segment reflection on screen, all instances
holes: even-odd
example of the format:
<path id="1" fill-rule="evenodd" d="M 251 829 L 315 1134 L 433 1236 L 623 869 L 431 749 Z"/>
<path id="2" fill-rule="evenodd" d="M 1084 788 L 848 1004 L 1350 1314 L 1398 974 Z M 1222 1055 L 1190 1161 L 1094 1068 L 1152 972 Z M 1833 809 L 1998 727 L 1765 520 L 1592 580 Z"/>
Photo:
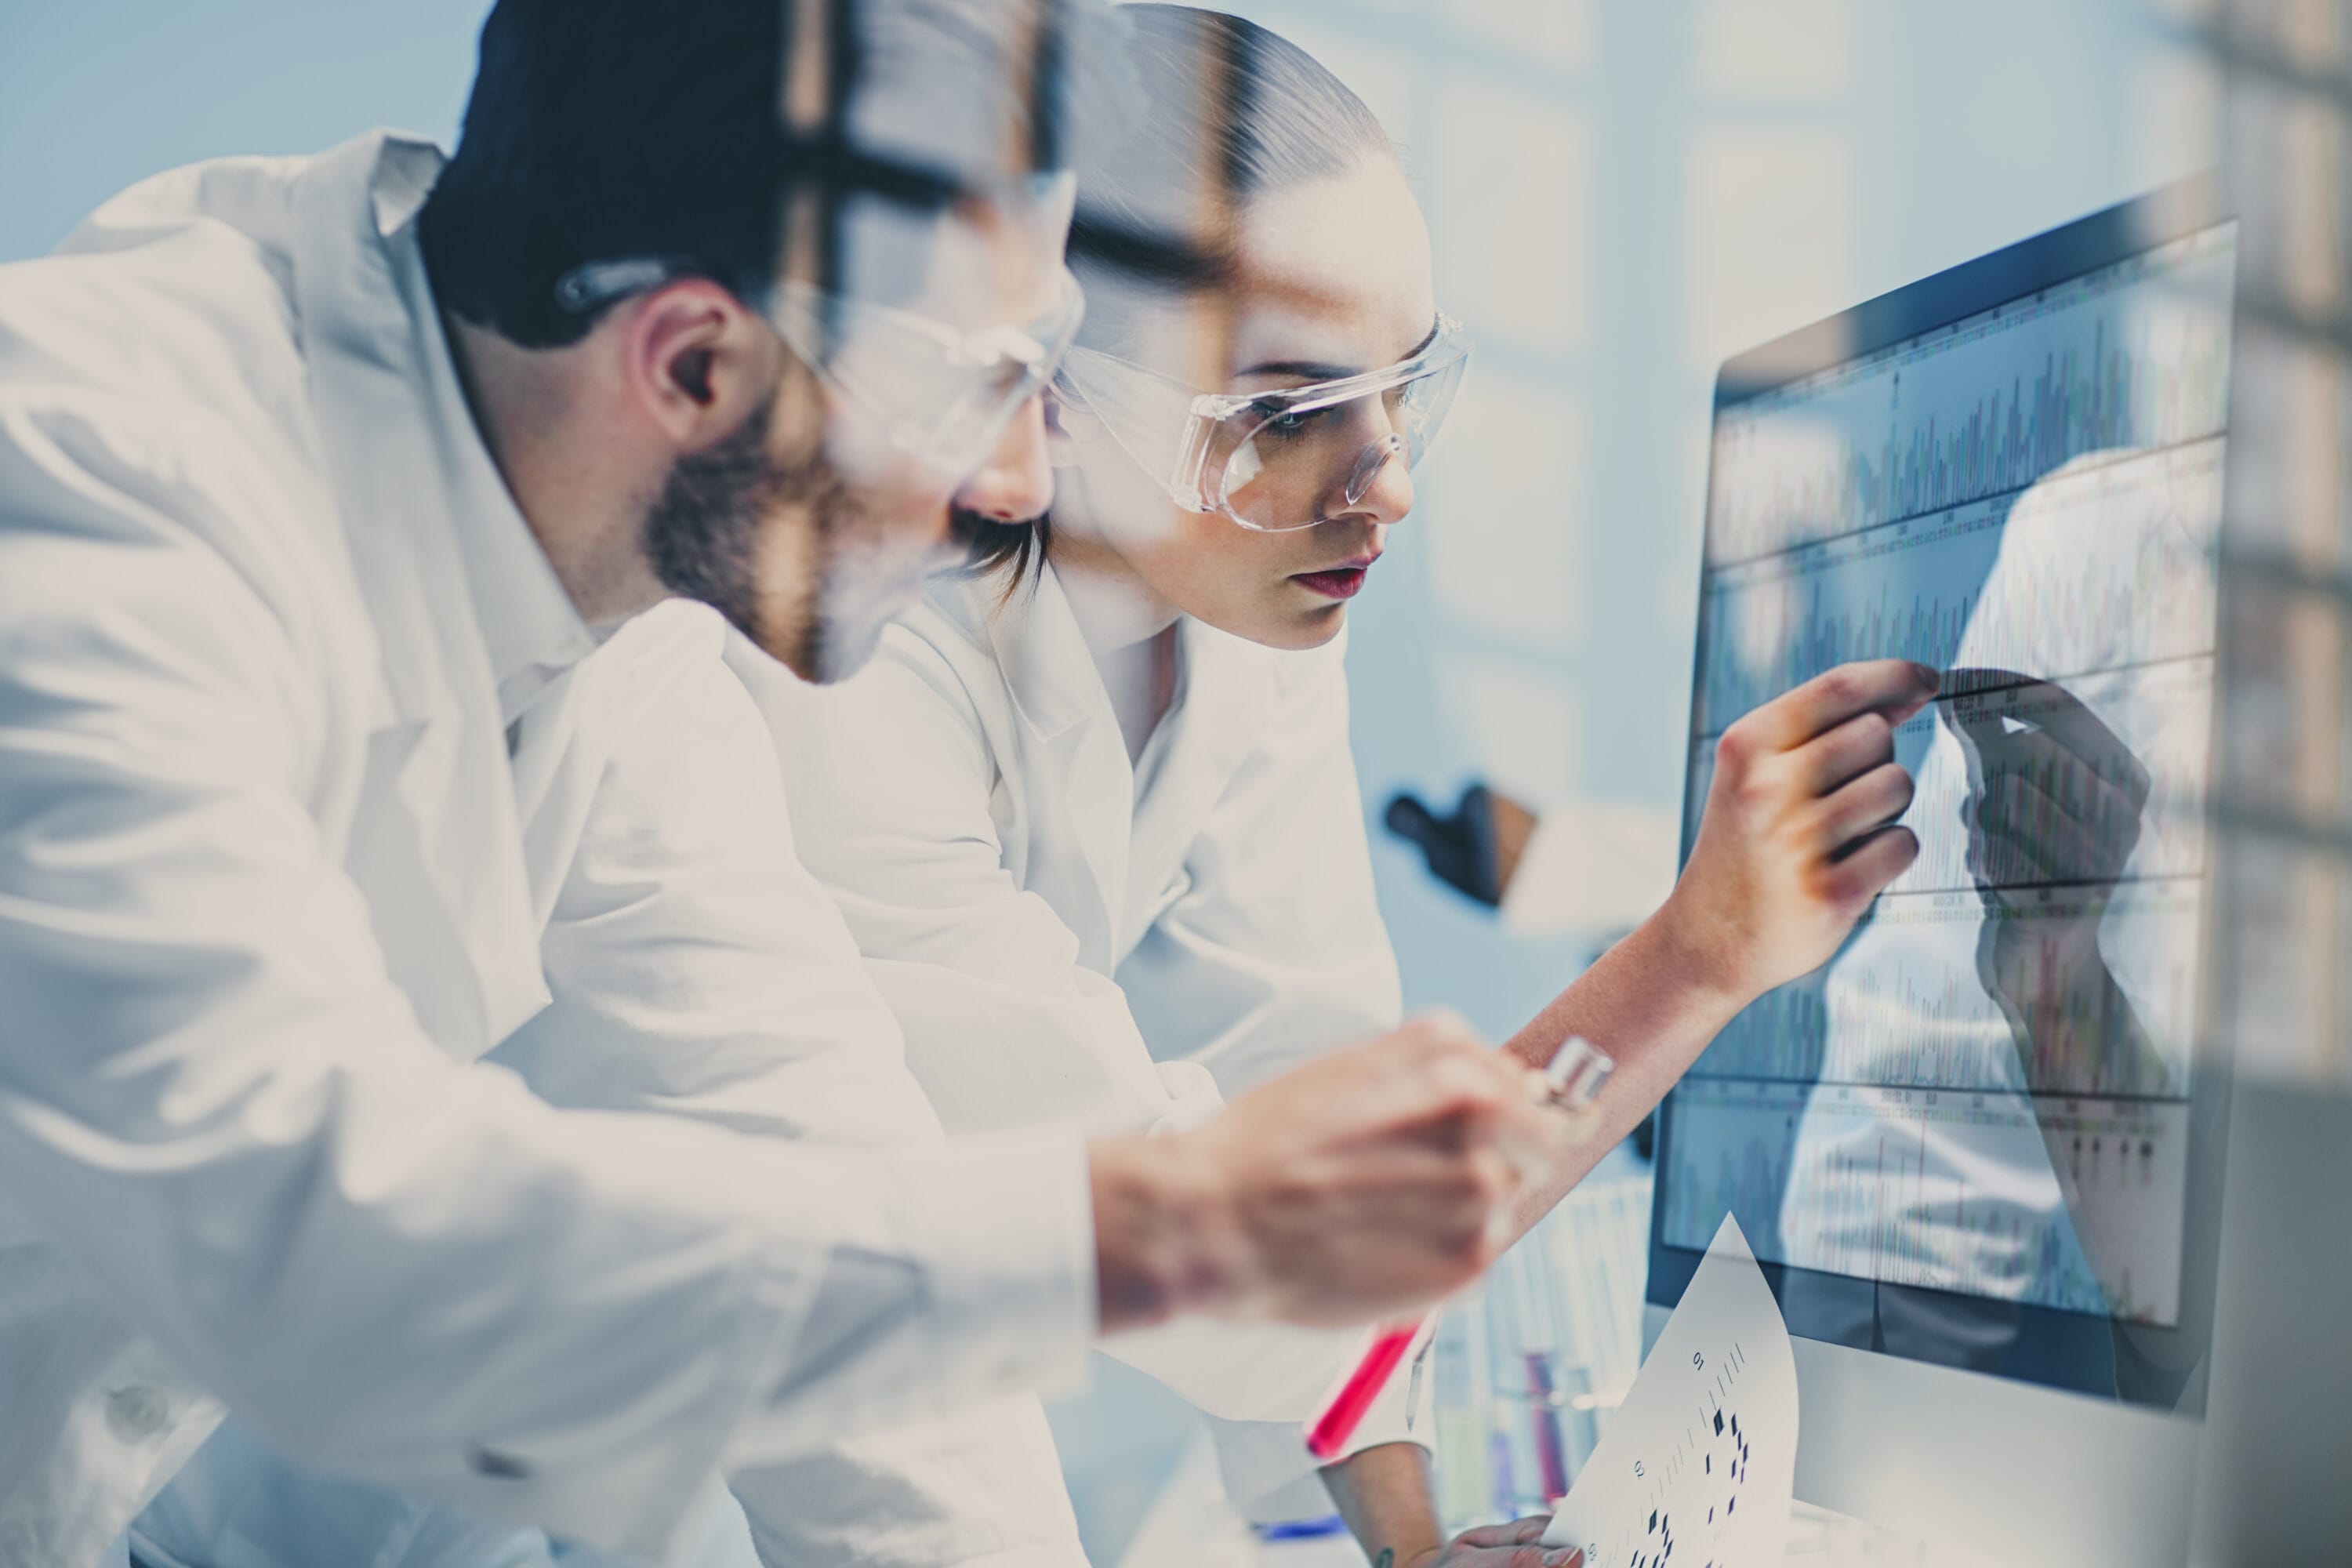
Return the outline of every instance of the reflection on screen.
<path id="1" fill-rule="evenodd" d="M 1702 1249 L 1723 1212 L 1736 1212 L 1760 1258 L 1827 1276 L 2168 1327 L 2180 1314 L 2191 1037 L 2204 865 L 2203 787 L 2210 724 L 2234 227 L 2225 224 L 1717 411 L 1692 742 L 1692 836 L 1717 735 L 1747 710 L 1843 660 L 1895 655 L 1947 671 L 1941 697 L 1896 736 L 1919 793 L 1906 817 L 1923 853 L 1827 967 L 1757 1002 L 1727 1028 L 1675 1094 L 1659 1191 L 1664 1244 Z"/>

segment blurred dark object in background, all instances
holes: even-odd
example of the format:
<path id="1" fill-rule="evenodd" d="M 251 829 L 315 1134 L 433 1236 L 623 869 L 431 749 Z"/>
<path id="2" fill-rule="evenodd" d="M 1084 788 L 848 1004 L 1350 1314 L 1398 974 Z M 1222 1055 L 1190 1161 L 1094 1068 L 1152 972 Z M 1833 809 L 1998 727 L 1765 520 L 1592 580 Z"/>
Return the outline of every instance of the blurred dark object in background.
<path id="1" fill-rule="evenodd" d="M 1523 805 L 1481 783 L 1473 783 L 1463 791 L 1450 814 L 1439 816 L 1411 791 L 1391 797 L 1382 817 L 1390 832 L 1419 847 L 1433 875 L 1482 905 L 1499 907 L 1536 826 L 1536 815 Z"/>

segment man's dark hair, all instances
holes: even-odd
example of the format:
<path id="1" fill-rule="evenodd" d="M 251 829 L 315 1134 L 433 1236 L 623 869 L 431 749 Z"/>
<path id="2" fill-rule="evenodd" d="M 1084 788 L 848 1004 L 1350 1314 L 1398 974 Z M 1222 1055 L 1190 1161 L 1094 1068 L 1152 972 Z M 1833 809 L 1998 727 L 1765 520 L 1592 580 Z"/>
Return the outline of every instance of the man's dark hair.
<path id="1" fill-rule="evenodd" d="M 1067 144 L 1109 133 L 1100 118 L 1117 83 L 1094 73 L 1124 68 L 1118 48 L 1091 42 L 1104 25 L 1100 6 L 1077 0 L 498 0 L 481 31 L 479 65 L 457 148 L 420 216 L 420 240 L 439 301 L 461 318 L 530 348 L 574 343 L 594 325 L 597 310 L 570 311 L 557 301 L 558 282 L 583 263 L 657 258 L 671 272 L 705 276 L 751 302 L 773 282 L 787 184 L 805 180 L 833 193 L 936 207 L 987 172 L 967 160 L 1000 154 L 1005 136 L 971 134 L 972 123 L 1027 131 L 1032 153 L 1057 164 Z M 787 10 L 818 5 L 828 15 L 835 118 L 788 140 L 780 112 Z"/>
<path id="2" fill-rule="evenodd" d="M 457 149 L 430 195 L 420 217 L 420 239 L 440 303 L 462 318 L 527 347 L 559 347 L 584 336 L 594 318 L 558 305 L 557 281 L 585 261 L 637 257 L 674 258 L 745 298 L 756 298 L 772 279 L 782 189 L 779 80 L 782 52 L 782 0 L 499 0 L 481 30 L 479 64 Z"/>

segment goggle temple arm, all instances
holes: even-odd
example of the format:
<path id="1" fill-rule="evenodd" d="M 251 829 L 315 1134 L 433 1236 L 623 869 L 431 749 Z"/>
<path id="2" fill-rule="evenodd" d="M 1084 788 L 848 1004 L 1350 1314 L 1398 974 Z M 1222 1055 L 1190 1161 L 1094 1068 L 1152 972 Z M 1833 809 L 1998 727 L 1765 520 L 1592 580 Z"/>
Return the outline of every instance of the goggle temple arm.
<path id="1" fill-rule="evenodd" d="M 1195 410 L 1189 414 L 1176 466 L 1167 483 L 1171 496 L 1177 505 L 1190 511 L 1205 512 L 1216 510 L 1205 494 L 1206 472 L 1216 423 Z"/>
<path id="2" fill-rule="evenodd" d="M 1213 510 L 1201 498 L 1201 475 L 1206 465 L 1212 426 L 1192 414 L 1193 394 L 1172 380 L 1094 351 L 1074 347 L 1064 358 L 1053 383 L 1055 396 L 1109 435 L 1120 450 L 1179 506 L 1193 511 Z M 1086 439 L 1073 429 L 1074 438 Z"/>

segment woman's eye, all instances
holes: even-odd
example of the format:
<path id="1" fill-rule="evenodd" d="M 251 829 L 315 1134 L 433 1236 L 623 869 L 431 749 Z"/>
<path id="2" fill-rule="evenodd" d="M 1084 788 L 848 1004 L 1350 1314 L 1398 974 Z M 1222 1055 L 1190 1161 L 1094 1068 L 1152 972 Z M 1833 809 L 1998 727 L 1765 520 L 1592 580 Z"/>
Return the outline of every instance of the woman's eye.
<path id="1" fill-rule="evenodd" d="M 1320 409 L 1305 411 L 1288 411 L 1276 405 L 1260 404 L 1255 407 L 1263 417 L 1262 430 L 1278 437 L 1297 435 L 1307 431 L 1328 411 Z"/>

